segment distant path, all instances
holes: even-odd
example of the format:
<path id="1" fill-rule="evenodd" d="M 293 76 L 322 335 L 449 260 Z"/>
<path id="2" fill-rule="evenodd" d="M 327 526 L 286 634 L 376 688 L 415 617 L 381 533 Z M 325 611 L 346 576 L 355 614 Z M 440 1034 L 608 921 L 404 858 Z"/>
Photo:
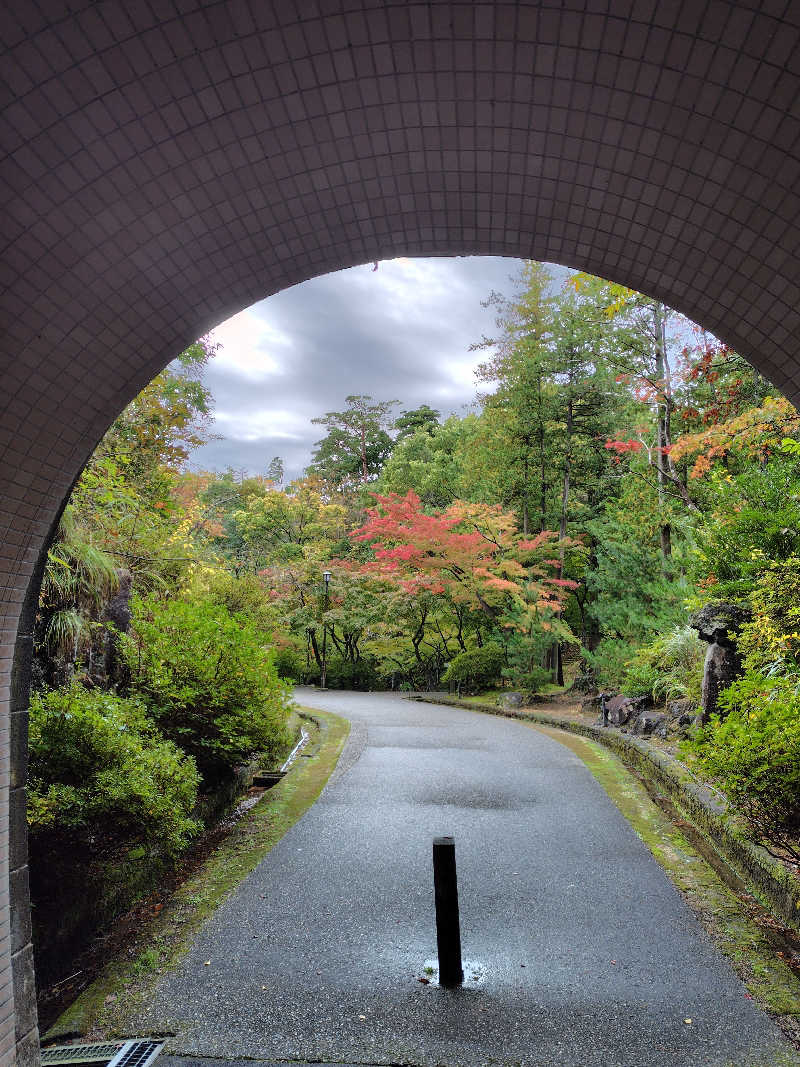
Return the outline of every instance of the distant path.
<path id="1" fill-rule="evenodd" d="M 376 1063 L 471 1065 L 494 1063 L 616 1067 L 762 1065 L 782 1043 L 777 1028 L 753 1003 L 649 852 L 579 759 L 568 748 L 517 722 L 440 706 L 407 702 L 394 695 L 299 691 L 299 701 L 344 715 L 355 724 L 339 768 L 319 800 L 211 920 L 178 970 L 162 981 L 140 1024 L 154 1032 L 174 1031 L 173 1051 L 187 1056 Z M 478 986 L 450 992 L 417 981 L 435 952 L 430 851 L 432 837 L 445 832 L 456 836 L 465 956 L 485 969 L 486 979 Z"/>

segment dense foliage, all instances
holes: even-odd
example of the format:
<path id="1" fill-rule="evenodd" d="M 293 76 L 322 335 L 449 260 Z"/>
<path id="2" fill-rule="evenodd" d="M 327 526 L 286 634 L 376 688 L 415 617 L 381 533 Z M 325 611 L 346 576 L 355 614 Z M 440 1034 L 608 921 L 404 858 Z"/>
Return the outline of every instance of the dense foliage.
<path id="1" fill-rule="evenodd" d="M 787 768 L 794 757 L 800 662 L 800 416 L 735 352 L 658 301 L 597 278 L 573 273 L 562 286 L 542 264 L 527 263 L 511 296 L 491 293 L 497 335 L 481 339 L 476 411 L 445 418 L 429 405 L 397 411 L 398 403 L 355 393 L 313 422 L 324 429 L 305 474 L 287 484 L 280 456 L 256 475 L 186 471 L 189 450 L 207 435 L 210 399 L 201 382 L 209 347 L 201 341 L 154 381 L 114 425 L 80 480 L 50 554 L 37 625 L 37 685 L 57 689 L 78 680 L 102 691 L 137 695 L 154 727 L 192 757 L 208 784 L 257 751 L 275 752 L 284 741 L 288 680 L 360 688 L 512 687 L 530 693 L 581 681 L 658 701 L 698 700 L 704 647 L 688 624 L 690 613 L 711 599 L 739 600 L 754 613 L 740 640 L 745 672 L 718 718 L 698 735 L 694 758 L 725 790 L 759 835 L 785 851 L 793 837 L 797 783 Z"/>
<path id="2" fill-rule="evenodd" d="M 208 439 L 211 398 L 202 381 L 203 369 L 214 348 L 200 340 L 157 376 L 113 424 L 85 469 L 69 501 L 48 556 L 36 624 L 31 735 L 31 791 L 29 817 L 34 838 L 57 833 L 104 848 L 140 841 L 174 859 L 198 828 L 190 816 L 199 787 L 206 791 L 256 751 L 269 757 L 284 746 L 288 701 L 273 662 L 273 617 L 266 613 L 263 587 L 233 578 L 228 560 L 217 560 L 198 544 L 197 530 L 205 520 L 195 495 L 187 492 L 182 469 L 192 449 Z"/>
<path id="3" fill-rule="evenodd" d="M 191 816 L 197 797 L 199 778 L 192 759 L 156 731 L 142 701 L 74 685 L 34 696 L 31 701 L 28 812 L 32 838 L 57 834 L 67 837 L 72 844 L 103 851 L 118 845 L 142 842 L 166 858 L 176 856 L 200 827 Z"/>
<path id="4" fill-rule="evenodd" d="M 142 697 L 162 733 L 194 758 L 205 781 L 214 781 L 259 752 L 271 757 L 286 743 L 285 726 L 288 698 L 284 684 L 277 679 L 272 656 L 263 633 L 244 615 L 230 613 L 225 607 L 204 596 L 164 601 L 152 596 L 134 602 L 132 632 L 124 638 L 123 653 L 129 672 L 131 690 Z"/>
<path id="5" fill-rule="evenodd" d="M 476 692 L 490 687 L 500 680 L 503 672 L 505 655 L 502 648 L 493 644 L 460 653 L 452 659 L 442 678 L 444 683 L 455 688 L 457 692 Z"/>
<path id="6" fill-rule="evenodd" d="M 722 700 L 722 710 L 688 747 L 695 754 L 699 767 L 719 785 L 756 839 L 772 851 L 800 860 L 800 692 L 785 680 L 752 673 L 732 685 Z"/>

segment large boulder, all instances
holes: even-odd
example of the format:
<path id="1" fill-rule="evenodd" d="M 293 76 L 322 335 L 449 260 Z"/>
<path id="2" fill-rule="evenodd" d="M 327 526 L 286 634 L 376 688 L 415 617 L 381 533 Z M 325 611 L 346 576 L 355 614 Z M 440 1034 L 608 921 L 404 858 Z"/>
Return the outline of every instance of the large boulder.
<path id="1" fill-rule="evenodd" d="M 505 710 L 517 710 L 524 706 L 525 700 L 525 695 L 520 692 L 510 692 L 500 695 L 498 702 L 500 707 Z"/>
<path id="2" fill-rule="evenodd" d="M 751 620 L 752 612 L 747 606 L 727 601 L 711 602 L 693 614 L 689 620 L 690 627 L 698 631 L 700 638 L 711 644 L 717 644 L 735 649 L 738 635 L 743 625 Z"/>
<path id="3" fill-rule="evenodd" d="M 636 717 L 644 708 L 648 702 L 647 697 L 632 697 L 621 694 L 601 694 L 603 715 L 604 720 L 613 725 L 623 726 Z"/>
<path id="4" fill-rule="evenodd" d="M 666 722 L 667 718 L 666 713 L 648 710 L 639 713 L 633 722 L 631 728 L 631 734 L 644 736 L 654 733 Z"/>
<path id="5" fill-rule="evenodd" d="M 706 723 L 717 710 L 719 696 L 741 673 L 742 667 L 736 646 L 739 633 L 743 625 L 751 620 L 752 614 L 748 607 L 730 602 L 711 602 L 690 617 L 689 623 L 709 645 L 705 658 L 701 699 L 701 722 Z"/>

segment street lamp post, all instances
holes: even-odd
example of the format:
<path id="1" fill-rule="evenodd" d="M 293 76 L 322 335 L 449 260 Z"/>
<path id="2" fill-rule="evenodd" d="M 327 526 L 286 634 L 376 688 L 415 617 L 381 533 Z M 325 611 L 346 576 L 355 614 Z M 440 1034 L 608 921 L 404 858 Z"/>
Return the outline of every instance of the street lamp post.
<path id="1" fill-rule="evenodd" d="M 327 636 L 327 615 L 329 596 L 329 584 L 331 576 L 331 572 L 325 571 L 323 574 L 324 586 L 325 590 L 324 597 L 323 622 L 322 668 L 321 677 L 321 689 L 326 689 L 326 658 Z"/>

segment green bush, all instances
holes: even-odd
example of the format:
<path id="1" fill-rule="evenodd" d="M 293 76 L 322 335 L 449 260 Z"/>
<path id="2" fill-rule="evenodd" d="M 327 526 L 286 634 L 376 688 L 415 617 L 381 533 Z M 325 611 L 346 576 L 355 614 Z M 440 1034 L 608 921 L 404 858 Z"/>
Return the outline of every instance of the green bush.
<path id="1" fill-rule="evenodd" d="M 687 626 L 683 626 L 661 635 L 648 645 L 637 650 L 626 664 L 621 686 L 626 693 L 633 696 L 648 695 L 658 702 L 691 697 L 699 701 L 706 648 L 696 631 Z"/>
<path id="2" fill-rule="evenodd" d="M 792 676 L 796 679 L 800 673 L 800 581 L 800 558 L 792 557 L 786 561 L 769 563 L 755 581 L 750 591 L 750 600 L 753 611 L 752 621 L 743 626 L 737 642 L 737 649 L 747 670 L 774 675 Z"/>
<path id="3" fill-rule="evenodd" d="M 355 662 L 348 660 L 343 660 L 338 657 L 328 662 L 326 674 L 326 686 L 331 689 L 341 689 L 363 691 L 369 691 L 380 687 L 381 681 L 370 660 L 362 658 Z"/>
<path id="4" fill-rule="evenodd" d="M 590 669 L 596 681 L 597 686 L 602 690 L 620 689 L 623 685 L 626 675 L 627 668 L 634 651 L 629 640 L 605 638 L 594 651 L 584 650 L 581 657 Z"/>
<path id="5" fill-rule="evenodd" d="M 800 859 L 800 694 L 785 680 L 749 673 L 732 685 L 720 698 L 720 713 L 690 741 L 685 743 L 685 750 L 722 790 L 756 839 L 771 851 L 778 850 Z"/>
<path id="6" fill-rule="evenodd" d="M 505 662 L 504 650 L 499 646 L 492 643 L 487 645 L 460 653 L 450 662 L 442 677 L 442 682 L 454 687 L 459 691 L 475 692 L 489 687 L 500 680 Z"/>
<path id="7" fill-rule="evenodd" d="M 306 673 L 306 658 L 303 650 L 293 644 L 284 643 L 275 645 L 274 652 L 274 662 L 278 677 L 291 683 L 297 683 L 302 681 Z"/>
<path id="8" fill-rule="evenodd" d="M 206 784 L 227 778 L 233 768 L 258 753 L 274 756 L 287 742 L 288 688 L 278 677 L 264 634 L 245 615 L 235 615 L 209 597 L 201 596 L 191 600 L 159 601 L 153 597 L 133 602 L 132 632 L 123 639 L 123 650 L 131 677 L 131 688 L 144 698 L 162 733 L 194 757 Z"/>
<path id="9" fill-rule="evenodd" d="M 193 760 L 158 734 L 141 701 L 74 685 L 31 696 L 28 816 L 31 834 L 64 833 L 98 851 L 124 843 L 141 842 L 170 859 L 180 852 L 200 827 L 190 816 L 196 802 L 199 777 Z"/>
<path id="10" fill-rule="evenodd" d="M 502 670 L 503 677 L 511 686 L 528 694 L 532 697 L 546 686 L 554 681 L 553 672 L 543 667 L 542 663 L 548 646 L 552 644 L 552 634 L 544 632 L 527 633 L 513 630 L 509 635 L 506 655 L 507 664 Z"/>

